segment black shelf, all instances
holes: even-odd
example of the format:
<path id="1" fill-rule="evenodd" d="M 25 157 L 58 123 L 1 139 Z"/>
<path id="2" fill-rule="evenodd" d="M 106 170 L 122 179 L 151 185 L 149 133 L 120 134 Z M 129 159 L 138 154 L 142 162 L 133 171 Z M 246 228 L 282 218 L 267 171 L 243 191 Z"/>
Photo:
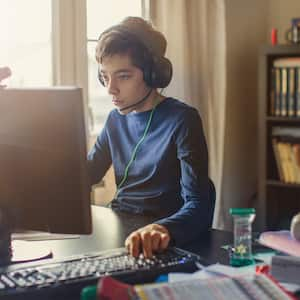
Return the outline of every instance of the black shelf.
<path id="1" fill-rule="evenodd" d="M 271 97 L 271 90 L 272 86 L 271 81 L 271 70 L 275 59 L 286 57 L 300 57 L 300 45 L 280 45 L 276 46 L 265 46 L 261 49 L 259 57 L 258 92 L 258 134 L 259 138 L 258 143 L 258 193 L 259 207 L 262 211 L 264 223 L 264 230 L 280 229 L 284 222 L 290 222 L 292 216 L 300 211 L 300 184 L 293 184 L 280 181 L 272 142 L 272 133 L 273 127 L 283 126 L 284 127 L 300 127 L 300 117 L 291 117 L 271 116 L 269 113 Z"/>
<path id="2" fill-rule="evenodd" d="M 283 182 L 278 180 L 267 180 L 266 183 L 268 186 L 288 188 L 299 188 L 300 190 L 300 184 L 288 183 Z"/>
<path id="3" fill-rule="evenodd" d="M 266 45 L 262 47 L 262 49 L 261 54 L 267 56 L 277 56 L 281 57 L 288 56 L 299 56 L 300 50 L 300 45 L 296 44 L 290 44 L 292 45 L 286 44 L 282 45 L 278 45 L 274 46 Z"/>
<path id="4" fill-rule="evenodd" d="M 300 117 L 281 117 L 271 116 L 267 116 L 266 119 L 269 122 L 280 122 L 291 123 L 295 123 L 299 122 L 300 124 Z"/>

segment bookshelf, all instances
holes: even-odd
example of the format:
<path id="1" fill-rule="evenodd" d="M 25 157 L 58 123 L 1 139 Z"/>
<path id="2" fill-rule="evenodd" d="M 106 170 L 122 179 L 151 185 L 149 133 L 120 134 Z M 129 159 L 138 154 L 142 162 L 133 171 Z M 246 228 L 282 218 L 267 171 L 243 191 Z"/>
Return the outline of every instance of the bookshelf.
<path id="1" fill-rule="evenodd" d="M 300 134 L 300 116 L 288 116 L 274 115 L 274 95 L 271 94 L 274 89 L 274 61 L 283 58 L 291 58 L 300 57 L 300 45 L 279 45 L 275 46 L 265 46 L 261 49 L 259 57 L 258 96 L 258 138 L 258 191 L 259 207 L 262 213 L 263 222 L 262 226 L 264 230 L 288 229 L 292 216 L 300 211 L 300 183 L 288 182 L 282 178 L 282 169 L 279 173 L 278 164 L 278 156 L 274 152 L 274 128 L 299 128 Z"/>

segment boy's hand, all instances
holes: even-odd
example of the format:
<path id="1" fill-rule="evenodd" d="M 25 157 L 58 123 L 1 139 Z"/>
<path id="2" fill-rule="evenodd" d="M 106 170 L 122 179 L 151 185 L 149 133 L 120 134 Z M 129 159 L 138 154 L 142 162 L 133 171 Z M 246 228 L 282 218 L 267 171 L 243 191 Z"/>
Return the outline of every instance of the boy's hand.
<path id="1" fill-rule="evenodd" d="M 168 231 L 164 226 L 157 224 L 150 224 L 137 230 L 131 233 L 127 238 L 125 242 L 125 246 L 130 254 L 137 258 L 141 251 L 146 258 L 151 258 L 154 252 L 160 252 L 167 248 L 170 241 L 170 235 Z"/>

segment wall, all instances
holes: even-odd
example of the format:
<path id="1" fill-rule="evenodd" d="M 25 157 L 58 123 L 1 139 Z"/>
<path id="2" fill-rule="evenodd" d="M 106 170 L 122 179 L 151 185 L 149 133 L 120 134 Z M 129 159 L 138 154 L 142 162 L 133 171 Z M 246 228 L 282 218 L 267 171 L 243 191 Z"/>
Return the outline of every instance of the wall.
<path id="1" fill-rule="evenodd" d="M 257 71 L 258 54 L 260 46 L 266 42 L 267 17 L 268 2 L 259 0 L 226 0 L 226 31 L 227 55 L 226 59 L 227 77 L 225 144 L 224 151 L 224 168 L 222 188 L 221 190 L 223 205 L 224 228 L 230 229 L 232 224 L 228 211 L 229 207 L 236 207 L 255 206 L 254 200 L 257 189 L 256 177 L 257 175 L 257 168 L 256 164 L 257 158 Z"/>
<path id="2" fill-rule="evenodd" d="M 290 19 L 294 17 L 300 17 L 300 0 L 226 0 L 227 57 L 227 99 L 225 141 L 224 166 L 224 177 L 222 188 L 222 201 L 233 206 L 259 206 L 256 201 L 257 183 L 257 137 L 257 72 L 259 50 L 262 44 L 270 43 L 271 28 L 278 28 L 278 43 L 285 43 L 284 34 L 290 25 Z M 263 216 L 258 210 L 255 225 L 259 230 Z M 229 215 L 225 227 L 230 228 L 231 224 L 231 219 Z"/>
<path id="3" fill-rule="evenodd" d="M 290 20 L 295 17 L 300 18 L 300 0 L 269 0 L 269 7 L 268 30 L 270 33 L 272 28 L 278 28 L 278 43 L 285 43 L 285 38 L 284 38 L 286 30 L 290 27 Z"/>

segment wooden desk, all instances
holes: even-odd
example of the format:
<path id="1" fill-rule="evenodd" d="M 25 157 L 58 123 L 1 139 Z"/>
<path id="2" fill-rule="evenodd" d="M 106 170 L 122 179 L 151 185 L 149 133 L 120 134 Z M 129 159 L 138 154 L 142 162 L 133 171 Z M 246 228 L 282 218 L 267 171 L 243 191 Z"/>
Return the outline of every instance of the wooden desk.
<path id="1" fill-rule="evenodd" d="M 53 258 L 60 258 L 83 253 L 106 250 L 114 248 L 123 247 L 126 238 L 130 232 L 154 221 L 154 219 L 150 217 L 140 216 L 123 213 L 117 213 L 106 207 L 92 206 L 93 233 L 90 235 L 83 235 L 75 239 L 70 239 L 50 241 L 34 242 L 35 243 L 41 243 L 53 250 Z M 227 252 L 221 248 L 221 246 L 232 242 L 232 233 L 218 230 L 212 230 L 204 235 L 198 240 L 181 248 L 200 254 L 208 264 L 219 262 L 227 265 L 229 261 Z"/>
<path id="2" fill-rule="evenodd" d="M 153 218 L 138 216 L 127 214 L 114 212 L 109 208 L 92 205 L 92 211 L 93 233 L 90 235 L 82 235 L 78 238 L 73 239 L 55 240 L 32 242 L 35 243 L 41 243 L 53 250 L 53 258 L 60 258 L 72 255 L 105 250 L 116 248 L 123 247 L 125 240 L 129 233 L 136 229 L 149 223 L 153 220 Z"/>
<path id="3" fill-rule="evenodd" d="M 108 208 L 92 206 L 93 230 L 93 234 L 72 239 L 40 241 L 31 243 L 45 246 L 52 250 L 54 259 L 58 259 L 74 255 L 100 251 L 124 246 L 124 242 L 129 233 L 140 227 L 153 222 L 153 218 L 127 214 L 123 213 L 117 213 Z M 182 248 L 192 251 L 201 255 L 204 261 L 208 264 L 219 262 L 224 264 L 228 263 L 228 255 L 226 251 L 219 248 L 223 245 L 232 242 L 232 233 L 216 230 L 211 230 L 196 241 Z M 74 290 L 74 295 L 67 298 L 58 296 L 53 298 L 52 294 L 48 295 L 49 291 L 44 294 L 43 299 L 61 299 L 65 300 L 70 299 L 79 299 L 79 295 L 77 295 L 77 290 Z M 13 297 L 8 299 L 23 299 L 23 294 L 21 298 L 17 297 Z M 37 299 L 31 297 L 25 299 Z"/>

